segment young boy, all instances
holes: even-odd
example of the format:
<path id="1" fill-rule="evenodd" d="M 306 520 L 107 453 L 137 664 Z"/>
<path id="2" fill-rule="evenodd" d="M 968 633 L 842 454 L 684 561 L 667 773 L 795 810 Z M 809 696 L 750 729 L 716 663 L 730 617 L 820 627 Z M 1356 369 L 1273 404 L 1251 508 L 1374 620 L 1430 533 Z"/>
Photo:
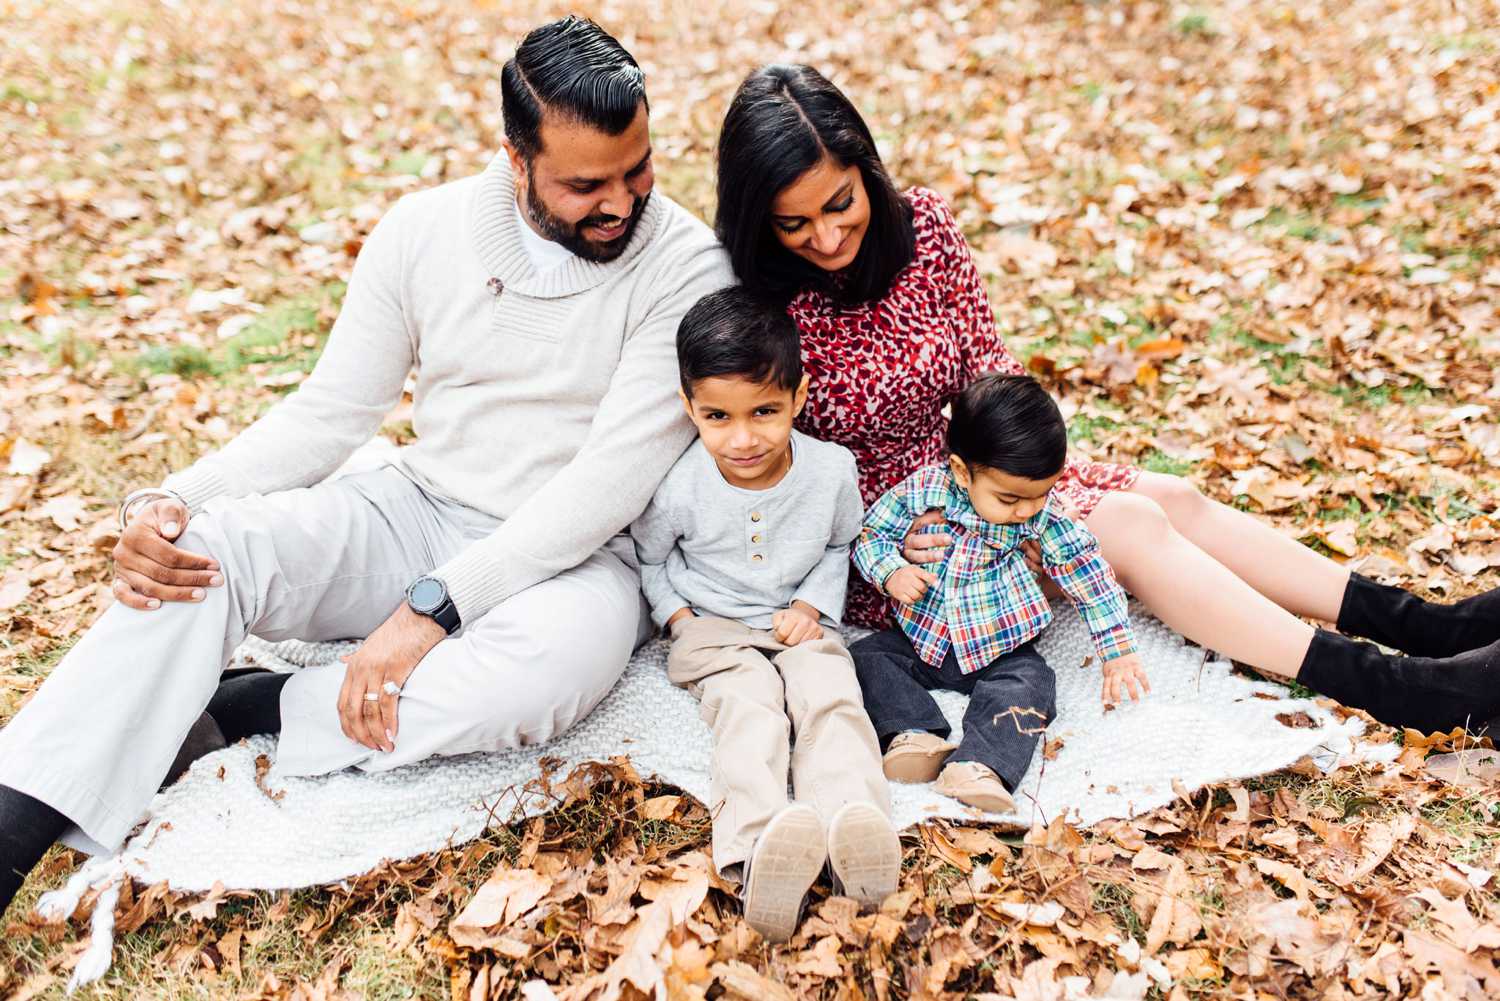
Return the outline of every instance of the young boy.
<path id="1" fill-rule="evenodd" d="M 712 768 L 713 857 L 726 878 L 742 880 L 746 920 L 770 941 L 785 941 L 795 930 L 806 893 L 827 862 L 838 890 L 863 902 L 878 902 L 896 889 L 901 857 L 876 737 L 864 710 L 851 657 L 836 629 L 845 602 L 850 544 L 859 531 L 862 511 L 853 456 L 842 447 L 806 437 L 791 428 L 808 394 L 796 328 L 784 312 L 760 304 L 741 289 L 731 288 L 703 297 L 682 319 L 677 338 L 682 403 L 700 435 L 668 473 L 647 510 L 632 527 L 645 593 L 656 621 L 670 631 L 669 678 L 697 695 L 715 740 Z M 788 769 L 798 801 L 788 804 Z"/>
<path id="2" fill-rule="evenodd" d="M 851 647 L 867 709 L 884 748 L 884 774 L 897 781 L 937 781 L 938 791 L 988 812 L 1007 812 L 1015 806 L 1011 795 L 1028 767 L 1038 738 L 1054 716 L 1055 676 L 1032 642 L 1052 615 L 1020 548 L 1028 539 L 1038 542 L 1044 570 L 1072 600 L 1087 625 L 1103 668 L 1105 701 L 1150 690 L 1128 620 L 1127 600 L 1090 531 L 1066 516 L 1049 494 L 1065 466 L 1068 433 L 1056 404 L 1034 378 L 994 374 L 977 379 L 954 400 L 948 433 L 949 463 L 922 468 L 878 499 L 867 514 L 853 557 L 859 572 L 896 601 L 898 628 L 870 635 Z M 932 508 L 944 511 L 954 543 L 941 561 L 920 568 L 904 560 L 901 544 L 913 521 Z M 961 745 L 946 741 L 950 729 L 930 693 L 932 688 L 969 694 Z"/>

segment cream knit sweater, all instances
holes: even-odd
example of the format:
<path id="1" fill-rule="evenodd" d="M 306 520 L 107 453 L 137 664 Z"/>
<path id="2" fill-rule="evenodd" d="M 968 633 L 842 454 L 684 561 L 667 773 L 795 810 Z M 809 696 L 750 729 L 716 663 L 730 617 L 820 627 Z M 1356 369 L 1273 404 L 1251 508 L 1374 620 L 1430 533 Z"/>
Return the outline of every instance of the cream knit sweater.
<path id="1" fill-rule="evenodd" d="M 576 257 L 538 277 L 524 248 L 511 170 L 503 152 L 481 174 L 403 197 L 378 224 L 357 257 L 342 308 L 317 366 L 301 386 L 221 449 L 166 480 L 196 511 L 210 498 L 272 492 L 317 483 L 375 434 L 416 368 L 413 425 L 419 440 L 399 451 L 399 464 L 423 489 L 505 519 L 495 532 L 433 571 L 444 580 L 464 622 L 473 621 L 501 600 L 581 562 L 636 518 L 694 434 L 676 398 L 675 332 L 681 317 L 700 296 L 734 282 L 727 257 L 705 225 L 658 192 L 652 195 L 625 252 L 614 261 L 599 264 Z"/>

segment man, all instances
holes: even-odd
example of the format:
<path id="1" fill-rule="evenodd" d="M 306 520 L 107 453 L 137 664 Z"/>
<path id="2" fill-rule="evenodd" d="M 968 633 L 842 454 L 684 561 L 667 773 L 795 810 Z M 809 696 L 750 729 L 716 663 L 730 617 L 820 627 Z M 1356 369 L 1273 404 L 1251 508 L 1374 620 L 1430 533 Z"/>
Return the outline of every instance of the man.
<path id="1" fill-rule="evenodd" d="M 303 385 L 220 451 L 125 501 L 116 560 L 115 603 L 87 633 L 0 736 L 0 911 L 47 848 L 71 824 L 106 848 L 120 844 L 164 779 L 196 754 L 255 732 L 281 732 L 277 769 L 283 775 L 319 774 L 350 766 L 380 771 L 435 755 L 490 750 L 545 740 L 583 718 L 611 688 L 649 629 L 625 529 L 693 435 L 676 402 L 675 327 L 699 296 L 733 282 L 727 259 L 705 225 L 653 190 L 651 147 L 643 75 L 632 57 L 596 24 L 573 16 L 530 32 L 502 73 L 505 150 L 482 174 L 404 197 L 376 226 L 356 262 L 343 307 L 316 368 Z M 230 652 L 250 633 L 270 639 L 369 637 L 344 663 L 285 676 L 259 672 L 219 683 Z M 321 482 L 377 431 L 415 366 L 414 443 L 382 470 Z"/>

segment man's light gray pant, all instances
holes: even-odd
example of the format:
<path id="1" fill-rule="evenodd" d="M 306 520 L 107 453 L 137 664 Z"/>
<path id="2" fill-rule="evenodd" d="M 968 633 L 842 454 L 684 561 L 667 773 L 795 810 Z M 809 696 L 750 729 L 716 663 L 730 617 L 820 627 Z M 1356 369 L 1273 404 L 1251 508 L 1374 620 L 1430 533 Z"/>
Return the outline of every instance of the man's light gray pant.
<path id="1" fill-rule="evenodd" d="M 365 637 L 398 608 L 408 584 L 497 527 L 497 518 L 427 494 L 393 466 L 302 489 L 212 502 L 191 519 L 179 545 L 218 560 L 226 581 L 198 603 L 169 603 L 146 613 L 115 604 L 100 617 L 0 735 L 0 782 L 43 801 L 69 818 L 94 842 L 115 849 L 141 817 L 192 724 L 205 708 L 233 651 L 249 633 L 269 640 Z M 584 718 L 609 691 L 650 629 L 635 569 L 609 550 L 601 550 L 578 566 L 513 596 L 432 649 L 408 679 L 399 701 L 399 731 L 392 754 L 370 750 L 343 736 L 336 706 L 346 667 L 341 663 L 303 670 L 292 677 L 281 694 L 282 729 L 276 771 L 284 775 L 314 775 L 349 767 L 381 771 L 434 756 L 493 750 L 544 741 Z"/>

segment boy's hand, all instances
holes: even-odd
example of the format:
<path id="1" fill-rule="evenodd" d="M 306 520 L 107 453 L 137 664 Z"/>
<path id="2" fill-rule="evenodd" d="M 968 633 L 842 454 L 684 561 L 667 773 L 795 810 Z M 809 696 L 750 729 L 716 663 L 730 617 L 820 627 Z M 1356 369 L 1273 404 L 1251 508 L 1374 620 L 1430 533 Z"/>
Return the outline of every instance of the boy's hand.
<path id="1" fill-rule="evenodd" d="M 789 608 L 774 612 L 772 621 L 773 633 L 778 641 L 788 646 L 795 646 L 805 641 L 823 638 L 823 632 L 816 609 L 804 602 L 794 601 Z"/>
<path id="2" fill-rule="evenodd" d="M 1137 654 L 1129 654 L 1107 661 L 1103 666 L 1103 702 L 1108 703 L 1121 702 L 1127 693 L 1132 701 L 1139 701 L 1141 695 L 1150 692 L 1150 687 L 1144 667 Z"/>
<path id="3" fill-rule="evenodd" d="M 665 623 L 665 629 L 670 631 L 673 625 L 679 621 L 694 617 L 694 614 L 690 607 L 684 606 L 667 619 Z"/>
<path id="4" fill-rule="evenodd" d="M 938 578 L 931 572 L 914 565 L 909 565 L 889 574 L 884 583 L 884 588 L 887 594 L 899 602 L 910 605 L 919 602 L 931 587 L 938 583 Z"/>

